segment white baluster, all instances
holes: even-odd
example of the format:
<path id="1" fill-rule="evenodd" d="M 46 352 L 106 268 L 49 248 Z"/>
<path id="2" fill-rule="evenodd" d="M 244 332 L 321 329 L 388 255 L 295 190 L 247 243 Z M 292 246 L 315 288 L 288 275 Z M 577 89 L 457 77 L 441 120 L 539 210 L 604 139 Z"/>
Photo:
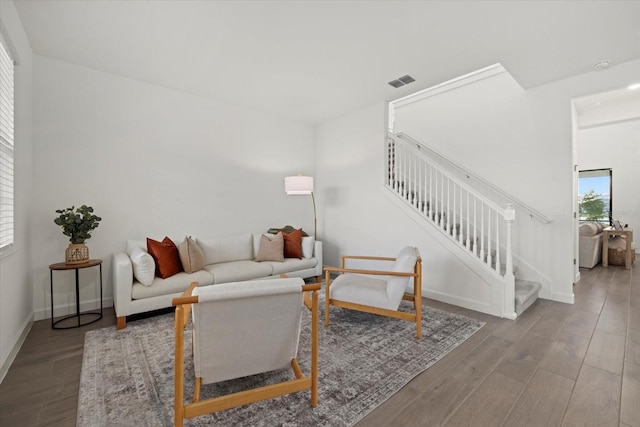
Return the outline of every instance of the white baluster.
<path id="1" fill-rule="evenodd" d="M 512 224 L 515 219 L 515 210 L 512 204 L 507 204 L 504 217 L 506 228 L 506 270 L 504 278 L 505 286 L 503 311 L 505 317 L 513 319 L 517 316 L 515 312 L 515 278 L 513 272 L 512 236 Z"/>
<path id="2" fill-rule="evenodd" d="M 484 202 L 480 200 L 481 214 L 481 219 L 480 240 L 481 243 L 480 248 L 480 259 L 484 261 L 485 259 L 485 243 L 484 222 Z"/>
<path id="3" fill-rule="evenodd" d="M 425 159 L 424 166 L 424 179 L 422 184 L 423 196 L 423 200 L 422 213 L 426 215 L 427 215 L 428 196 L 427 191 L 427 180 L 428 182 L 427 174 L 427 170 L 429 167 L 428 163 Z"/>
<path id="4" fill-rule="evenodd" d="M 487 227 L 488 227 L 487 236 L 487 246 L 488 244 L 487 253 L 487 263 L 490 268 L 492 264 L 491 241 L 492 241 L 491 236 L 491 210 L 490 206 L 487 210 L 488 214 Z"/>
<path id="5" fill-rule="evenodd" d="M 498 212 L 496 212 L 496 250 L 495 265 L 495 269 L 498 274 L 501 274 L 500 252 L 500 244 L 499 231 L 500 227 L 499 226 L 499 222 L 500 216 Z"/>
<path id="6" fill-rule="evenodd" d="M 466 248 L 471 251 L 471 245 L 470 220 L 470 214 L 471 210 L 470 199 L 470 194 L 468 190 L 467 191 L 467 214 L 466 241 Z"/>
<path id="7" fill-rule="evenodd" d="M 459 191 L 460 197 L 459 219 L 458 240 L 460 244 L 464 245 L 463 240 L 463 217 L 464 219 L 463 212 L 463 190 L 461 186 Z"/>
<path id="8" fill-rule="evenodd" d="M 446 229 L 447 233 L 451 233 L 450 209 L 451 205 L 450 200 L 450 186 L 451 180 L 449 176 L 447 176 L 447 203 L 445 211 L 446 213 Z"/>
<path id="9" fill-rule="evenodd" d="M 478 244 L 477 233 L 478 229 L 477 218 L 477 200 L 475 196 L 473 198 L 473 208 L 474 212 L 473 217 L 473 234 L 474 236 L 472 244 L 473 252 L 476 256 L 478 253 Z"/>
<path id="10" fill-rule="evenodd" d="M 429 205 L 428 209 L 429 209 L 428 217 L 433 221 L 434 202 L 433 199 L 434 195 L 433 184 L 433 166 L 430 166 L 429 171 Z"/>
<path id="11" fill-rule="evenodd" d="M 443 230 L 444 228 L 444 209 L 445 211 L 444 203 L 444 173 L 445 172 L 441 171 L 441 188 L 440 195 L 441 193 L 440 200 L 440 208 L 439 212 L 440 216 L 440 226 Z"/>

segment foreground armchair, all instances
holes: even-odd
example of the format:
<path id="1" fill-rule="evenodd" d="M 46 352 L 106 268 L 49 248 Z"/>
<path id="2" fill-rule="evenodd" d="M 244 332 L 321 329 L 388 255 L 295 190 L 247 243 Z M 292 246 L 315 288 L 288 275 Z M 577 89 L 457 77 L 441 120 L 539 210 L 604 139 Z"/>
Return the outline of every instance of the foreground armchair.
<path id="1" fill-rule="evenodd" d="M 305 285 L 301 278 L 288 278 L 224 284 L 202 287 L 197 287 L 197 282 L 192 283 L 182 297 L 174 298 L 172 302 L 176 307 L 175 316 L 175 426 L 183 426 L 183 418 L 190 418 L 287 394 L 311 389 L 311 406 L 317 406 L 318 383 L 318 296 L 319 284 Z M 209 384 L 289 367 L 293 369 L 296 379 L 200 401 L 200 388 L 202 384 Z M 300 329 L 301 310 L 304 305 L 312 311 L 311 376 L 304 376 L 296 360 Z M 193 359 L 195 375 L 195 384 L 193 402 L 184 404 L 184 332 L 191 310 L 193 310 Z M 305 291 L 312 291 L 310 299 Z"/>
<path id="2" fill-rule="evenodd" d="M 329 306 L 335 306 L 415 322 L 417 330 L 416 335 L 420 339 L 422 335 L 421 324 L 421 294 L 422 276 L 421 259 L 418 248 L 408 246 L 403 248 L 397 257 L 341 256 L 341 267 L 325 267 L 325 325 L 329 326 Z M 389 261 L 389 268 L 385 270 L 370 270 L 346 268 L 346 260 Z M 410 313 L 398 311 L 402 299 L 414 302 L 414 313 Z M 338 272 L 338 276 L 331 284 L 330 275 Z M 412 292 L 410 285 L 413 281 Z"/>

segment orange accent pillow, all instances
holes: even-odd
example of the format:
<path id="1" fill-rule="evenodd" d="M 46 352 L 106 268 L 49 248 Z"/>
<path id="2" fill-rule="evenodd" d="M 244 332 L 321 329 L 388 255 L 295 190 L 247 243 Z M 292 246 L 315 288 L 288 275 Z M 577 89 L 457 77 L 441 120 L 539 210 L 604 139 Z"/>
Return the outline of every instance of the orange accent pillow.
<path id="1" fill-rule="evenodd" d="M 173 241 L 166 236 L 161 242 L 156 241 L 147 237 L 147 247 L 149 254 L 153 257 L 156 264 L 156 276 L 160 277 L 164 279 L 183 271 L 178 250 Z"/>
<path id="2" fill-rule="evenodd" d="M 302 229 L 298 229 L 289 233 L 282 233 L 284 238 L 284 258 L 302 258 Z"/>

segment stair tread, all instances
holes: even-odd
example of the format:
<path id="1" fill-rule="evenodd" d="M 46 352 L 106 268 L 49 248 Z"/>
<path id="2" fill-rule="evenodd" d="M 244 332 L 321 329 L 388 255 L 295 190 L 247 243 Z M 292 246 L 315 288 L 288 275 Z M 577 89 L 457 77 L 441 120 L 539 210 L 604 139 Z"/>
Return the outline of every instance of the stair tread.
<path id="1" fill-rule="evenodd" d="M 537 297 L 538 292 L 543 286 L 538 282 L 516 279 L 515 282 L 515 300 L 516 306 L 520 305 L 526 301 L 530 298 L 535 295 Z"/>

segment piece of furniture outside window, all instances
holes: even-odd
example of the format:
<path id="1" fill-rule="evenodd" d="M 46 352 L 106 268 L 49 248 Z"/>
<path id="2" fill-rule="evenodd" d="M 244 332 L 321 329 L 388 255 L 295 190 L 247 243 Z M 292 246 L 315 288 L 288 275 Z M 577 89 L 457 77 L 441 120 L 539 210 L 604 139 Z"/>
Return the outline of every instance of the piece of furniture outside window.
<path id="1" fill-rule="evenodd" d="M 91 259 L 85 263 L 77 264 L 56 263 L 49 266 L 50 272 L 51 308 L 51 315 L 52 329 L 66 329 L 75 328 L 96 322 L 102 318 L 103 314 L 103 301 L 102 290 L 103 286 L 102 279 L 102 260 L 98 259 Z M 76 311 L 74 314 L 68 315 L 54 321 L 53 282 L 53 271 L 64 271 L 66 270 L 75 270 L 75 293 Z M 99 265 L 100 285 L 100 312 L 94 311 L 80 312 L 79 277 L 79 270 L 86 268 L 93 267 Z M 57 326 L 59 323 L 71 318 L 77 318 L 77 323 L 69 326 Z M 91 319 L 87 321 L 80 320 L 84 317 Z"/>
<path id="2" fill-rule="evenodd" d="M 285 278 L 281 279 L 258 280 L 197 287 L 198 283 L 194 282 L 181 297 L 174 298 L 172 302 L 175 307 L 175 426 L 183 426 L 183 418 L 190 418 L 304 390 L 311 390 L 311 407 L 317 406 L 318 384 L 318 296 L 319 284 L 305 285 L 302 278 Z M 292 367 L 296 379 L 200 401 L 200 388 L 202 384 L 214 383 L 280 369 Z M 302 309 L 305 305 L 311 312 L 311 376 L 304 376 L 296 360 L 300 331 Z M 192 310 L 193 359 L 195 382 L 193 402 L 184 404 L 184 330 L 189 318 Z M 305 292 L 311 292 L 311 297 Z"/>
<path id="3" fill-rule="evenodd" d="M 401 250 L 397 257 L 358 256 L 341 256 L 341 267 L 325 267 L 325 325 L 329 326 L 329 306 L 334 306 L 415 322 L 417 330 L 415 335 L 420 339 L 422 335 L 421 324 L 421 303 L 422 269 L 420 253 L 416 247 L 407 246 Z M 347 268 L 346 260 L 382 261 L 389 262 L 389 269 L 381 270 L 372 270 Z M 402 299 L 413 302 L 414 308 L 414 313 L 398 311 Z M 338 276 L 331 284 L 330 276 L 338 272 Z"/>
<path id="4" fill-rule="evenodd" d="M 608 260 L 609 238 L 611 236 L 620 236 L 624 237 L 626 241 L 625 269 L 631 269 L 632 259 L 632 253 L 631 244 L 633 240 L 633 230 L 628 228 L 620 230 L 615 229 L 611 227 L 606 227 L 603 232 L 604 235 L 603 240 L 602 263 L 603 267 L 608 267 Z"/>

